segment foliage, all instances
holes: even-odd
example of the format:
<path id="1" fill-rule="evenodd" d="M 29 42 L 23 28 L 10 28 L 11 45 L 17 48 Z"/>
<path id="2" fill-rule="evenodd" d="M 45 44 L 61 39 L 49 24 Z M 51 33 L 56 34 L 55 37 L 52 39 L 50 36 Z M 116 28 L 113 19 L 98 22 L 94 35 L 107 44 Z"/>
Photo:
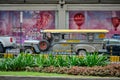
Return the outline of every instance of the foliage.
<path id="1" fill-rule="evenodd" d="M 84 56 L 68 55 L 59 55 L 47 54 L 49 55 L 43 54 L 26 54 L 22 53 L 17 56 L 18 57 L 9 58 L 5 58 L 0 60 L 0 71 L 19 71 L 24 70 L 28 71 L 41 72 L 58 73 L 70 74 L 75 75 L 82 75 L 99 76 L 113 76 L 120 77 L 120 64 L 109 64 L 109 61 L 108 56 L 104 55 L 101 55 L 97 53 L 89 54 L 89 52 L 86 56 L 82 57 Z"/>
<path id="2" fill-rule="evenodd" d="M 106 55 L 95 53 L 91 54 L 87 53 L 87 56 L 83 58 L 85 59 L 83 60 L 85 65 L 91 67 L 96 65 L 97 66 L 103 66 L 107 64 L 108 64 L 109 60 L 108 62 L 108 57 Z"/>
<path id="3" fill-rule="evenodd" d="M 83 56 L 69 55 L 59 55 L 47 54 L 49 55 L 42 54 L 38 55 L 40 54 L 34 55 L 36 54 L 24 54 L 23 53 L 19 54 L 17 57 L 11 58 L 6 58 L 1 60 L 0 63 L 0 70 L 4 70 L 5 71 L 10 70 L 14 71 L 19 70 L 17 71 L 21 70 L 25 70 L 26 67 L 40 67 L 42 68 L 51 66 L 58 67 L 69 67 L 67 68 L 74 66 L 90 66 L 88 67 L 97 66 L 103 66 L 107 65 L 109 61 L 108 60 L 107 56 L 103 55 L 100 55 L 96 53 L 90 54 L 85 55 L 87 56 L 81 57 Z"/>
<path id="4" fill-rule="evenodd" d="M 26 66 L 33 66 L 34 64 L 34 57 L 29 54 L 21 54 L 16 57 L 14 58 L 6 58 L 2 60 L 1 59 L 0 66 L 0 70 L 24 70 Z"/>

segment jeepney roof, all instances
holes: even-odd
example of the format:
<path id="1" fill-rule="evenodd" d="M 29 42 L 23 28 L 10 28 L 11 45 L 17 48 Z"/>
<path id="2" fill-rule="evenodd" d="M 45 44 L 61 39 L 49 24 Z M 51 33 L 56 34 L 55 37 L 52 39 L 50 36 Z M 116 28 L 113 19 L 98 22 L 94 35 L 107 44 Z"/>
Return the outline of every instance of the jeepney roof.
<path id="1" fill-rule="evenodd" d="M 47 29 L 45 30 L 41 30 L 41 32 L 45 33 L 49 32 L 47 33 L 105 33 L 110 32 L 108 30 L 104 29 L 82 29 L 78 30 L 74 29 Z"/>

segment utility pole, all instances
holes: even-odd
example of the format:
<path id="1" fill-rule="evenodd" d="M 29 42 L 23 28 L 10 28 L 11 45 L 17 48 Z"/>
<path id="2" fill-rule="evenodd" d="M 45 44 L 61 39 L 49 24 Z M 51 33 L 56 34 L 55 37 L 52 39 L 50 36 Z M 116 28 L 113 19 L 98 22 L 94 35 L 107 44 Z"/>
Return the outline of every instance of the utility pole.
<path id="1" fill-rule="evenodd" d="M 22 33 L 23 35 L 22 30 L 23 18 L 23 11 L 21 11 L 20 14 L 20 51 L 21 53 L 22 45 Z"/>

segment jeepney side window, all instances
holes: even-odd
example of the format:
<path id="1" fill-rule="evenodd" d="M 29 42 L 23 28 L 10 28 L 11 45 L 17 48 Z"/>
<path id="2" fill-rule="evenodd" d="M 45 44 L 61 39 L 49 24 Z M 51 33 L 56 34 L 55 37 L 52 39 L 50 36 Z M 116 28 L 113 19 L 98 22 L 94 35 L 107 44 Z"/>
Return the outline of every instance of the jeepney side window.
<path id="1" fill-rule="evenodd" d="M 66 34 L 62 35 L 62 39 L 68 40 L 69 39 L 73 40 L 72 39 L 82 40 L 86 40 L 86 35 L 85 34 L 73 33 L 68 33 L 70 34 Z"/>
<path id="2" fill-rule="evenodd" d="M 86 34 L 78 34 L 81 35 L 77 38 L 81 40 L 86 40 L 87 39 Z"/>
<path id="3" fill-rule="evenodd" d="M 97 33 L 95 34 L 94 35 L 94 39 L 97 40 L 101 40 L 105 38 L 105 33 Z"/>
<path id="4" fill-rule="evenodd" d="M 62 34 L 62 39 L 66 39 L 64 40 L 70 39 L 70 34 Z"/>
<path id="5" fill-rule="evenodd" d="M 87 40 L 90 41 L 94 41 L 94 33 L 88 33 L 87 36 Z"/>

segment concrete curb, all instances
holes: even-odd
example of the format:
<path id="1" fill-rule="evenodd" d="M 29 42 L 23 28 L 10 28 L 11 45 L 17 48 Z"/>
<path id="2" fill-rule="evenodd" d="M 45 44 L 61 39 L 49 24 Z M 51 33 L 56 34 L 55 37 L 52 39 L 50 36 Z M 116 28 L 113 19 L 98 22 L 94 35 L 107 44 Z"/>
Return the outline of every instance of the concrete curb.
<path id="1" fill-rule="evenodd" d="M 26 76 L 28 77 L 24 76 L 0 76 L 0 80 L 120 80 L 120 78 L 110 78 L 112 77 L 104 78 L 105 77 L 101 78 L 72 78 L 66 77 L 68 78 L 62 77 L 38 77 L 28 76 L 30 77 Z"/>

